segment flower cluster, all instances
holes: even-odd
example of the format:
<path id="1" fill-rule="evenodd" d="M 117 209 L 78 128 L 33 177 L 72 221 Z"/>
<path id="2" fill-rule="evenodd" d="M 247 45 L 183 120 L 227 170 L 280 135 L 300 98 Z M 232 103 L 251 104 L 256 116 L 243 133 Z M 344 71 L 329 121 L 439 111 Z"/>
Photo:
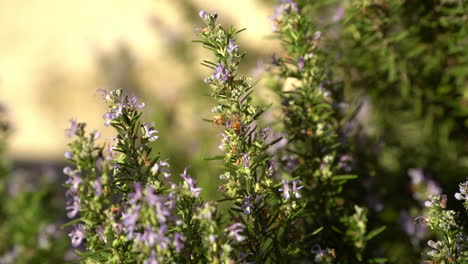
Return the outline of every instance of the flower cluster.
<path id="1" fill-rule="evenodd" d="M 455 211 L 447 209 L 447 201 L 448 197 L 444 194 L 439 196 L 432 196 L 431 199 L 425 202 L 425 206 L 427 207 L 427 215 L 417 218 L 421 223 L 429 227 L 432 231 L 436 233 L 441 240 L 436 241 L 430 240 L 427 243 L 429 247 L 425 254 L 427 259 L 433 263 L 451 263 L 464 263 L 468 261 L 468 236 L 463 232 L 463 228 L 456 222 L 457 215 Z"/>
<path id="2" fill-rule="evenodd" d="M 72 246 L 84 248 L 87 252 L 81 254 L 84 261 L 90 260 L 108 263 L 150 263 L 185 262 L 189 259 L 223 259 L 227 261 L 230 259 L 229 235 L 221 235 L 223 228 L 219 223 L 220 219 L 215 217 L 216 207 L 210 212 L 211 217 L 200 217 L 194 212 L 200 212 L 206 206 L 200 196 L 201 188 L 197 187 L 195 181 L 188 173 L 187 168 L 176 180 L 171 176 L 170 165 L 167 160 L 159 161 L 159 155 L 151 155 L 152 149 L 149 143 L 158 139 L 153 123 L 140 122 L 142 103 L 138 103 L 136 97 L 125 96 L 121 90 L 107 92 L 103 90 L 109 111 L 104 115 L 105 125 L 110 125 L 117 131 L 117 136 L 110 141 L 107 147 L 96 145 L 99 132 L 93 132 L 87 135 L 85 131 L 85 124 L 72 120 L 70 128 L 66 130 L 67 136 L 75 136 L 74 141 L 70 144 L 71 150 L 64 155 L 75 164 L 76 168 L 64 167 L 64 174 L 70 176 L 66 183 L 68 187 L 67 217 L 72 218 L 79 217 L 69 223 L 74 226 L 69 234 Z M 210 236 L 218 237 L 220 247 L 224 248 L 226 253 L 221 255 L 218 249 L 211 256 L 204 253 L 214 246 L 196 242 Z"/>
<path id="3" fill-rule="evenodd" d="M 222 157 L 226 171 L 219 178 L 224 182 L 219 188 L 226 200 L 232 202 L 234 206 L 230 209 L 232 215 L 242 212 L 244 214 L 236 217 L 228 229 L 231 237 L 237 242 L 250 241 L 237 246 L 238 257 L 246 261 L 260 263 L 271 261 L 276 262 L 283 262 L 297 245 L 281 231 L 289 226 L 293 226 L 303 207 L 299 190 L 304 186 L 297 180 L 292 181 L 292 190 L 288 180 L 283 180 L 283 189 L 277 179 L 272 177 L 275 173 L 276 167 L 272 157 L 267 154 L 268 148 L 276 144 L 282 138 L 270 139 L 271 128 L 260 128 L 259 120 L 261 116 L 267 109 L 253 104 L 252 91 L 253 87 L 248 78 L 237 74 L 238 67 L 244 56 L 236 43 L 237 36 L 239 32 L 232 28 L 225 30 L 216 20 L 218 16 L 204 11 L 199 14 L 205 24 L 200 30 L 203 46 L 213 52 L 216 61 L 203 61 L 204 65 L 214 70 L 213 75 L 206 78 L 205 82 L 209 84 L 211 96 L 216 100 L 217 105 L 213 108 L 216 115 L 210 122 L 223 128 L 222 140 L 219 148 L 225 153 Z M 272 251 L 273 245 L 280 242 L 288 245 L 285 249 Z M 282 220 L 278 221 L 272 220 L 281 214 Z"/>

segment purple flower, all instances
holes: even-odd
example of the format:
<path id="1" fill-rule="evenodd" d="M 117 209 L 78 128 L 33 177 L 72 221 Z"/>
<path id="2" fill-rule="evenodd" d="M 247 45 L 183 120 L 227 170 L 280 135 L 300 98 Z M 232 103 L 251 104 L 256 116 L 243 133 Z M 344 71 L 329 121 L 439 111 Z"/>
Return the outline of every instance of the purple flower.
<path id="1" fill-rule="evenodd" d="M 215 71 L 213 75 L 213 77 L 215 80 L 219 80 L 223 83 L 225 83 L 226 82 L 229 75 L 229 71 L 228 70 L 223 63 L 220 63 L 215 69 Z"/>
<path id="2" fill-rule="evenodd" d="M 170 172 L 170 168 L 169 170 L 170 164 L 166 161 L 168 160 L 163 160 L 165 161 L 160 161 L 158 165 L 157 163 L 152 167 L 151 171 L 155 174 L 159 172 L 163 173 L 164 177 L 167 178 L 171 175 Z M 164 168 L 165 167 L 167 168 Z"/>
<path id="3" fill-rule="evenodd" d="M 168 220 L 166 219 L 171 216 L 171 214 L 167 209 L 165 205 L 166 205 L 162 199 L 160 199 L 156 201 L 154 205 L 156 217 L 159 223 L 164 223 Z"/>
<path id="4" fill-rule="evenodd" d="M 272 55 L 271 64 L 277 66 L 281 65 L 280 64 L 280 59 L 276 57 L 276 55 L 274 52 Z"/>
<path id="5" fill-rule="evenodd" d="M 105 121 L 104 125 L 107 126 L 109 126 L 112 121 L 118 117 L 118 115 L 114 112 L 110 111 L 112 112 L 109 112 L 103 115 L 103 117 Z"/>
<path id="6" fill-rule="evenodd" d="M 132 239 L 133 238 L 133 234 L 136 227 L 135 226 L 137 222 L 139 214 L 139 211 L 141 207 L 142 206 L 138 205 L 130 208 L 127 213 L 122 213 L 122 219 L 121 217 L 122 224 L 126 229 L 127 239 Z"/>
<path id="7" fill-rule="evenodd" d="M 273 174 L 277 171 L 278 167 L 278 166 L 274 161 L 270 161 L 269 164 L 268 171 L 267 171 L 269 176 L 273 176 Z"/>
<path id="8" fill-rule="evenodd" d="M 233 238 L 238 242 L 240 242 L 244 240 L 246 238 L 238 233 L 240 233 L 243 232 L 245 227 L 243 224 L 239 223 L 236 223 L 228 227 L 229 233 L 228 235 L 232 238 Z"/>
<path id="9" fill-rule="evenodd" d="M 168 227 L 164 225 L 160 227 L 158 231 L 155 235 L 155 240 L 158 245 L 164 250 L 166 250 L 168 247 L 168 243 L 169 245 L 170 241 L 168 237 L 166 237 L 167 228 Z"/>
<path id="10" fill-rule="evenodd" d="M 248 154 L 244 154 L 243 157 L 244 165 L 247 169 L 248 167 L 249 169 L 250 157 Z"/>
<path id="11" fill-rule="evenodd" d="M 321 39 L 322 35 L 323 34 L 319 31 L 318 31 L 314 33 L 314 40 L 319 41 Z"/>
<path id="12" fill-rule="evenodd" d="M 335 12 L 332 18 L 332 21 L 335 22 L 336 22 L 342 19 L 344 14 L 344 6 L 342 5 L 340 5 Z"/>
<path id="13" fill-rule="evenodd" d="M 227 49 L 228 53 L 232 54 L 234 52 L 238 50 L 238 46 L 234 43 L 233 39 L 229 39 L 229 43 Z"/>
<path id="14" fill-rule="evenodd" d="M 128 202 L 130 204 L 134 204 L 139 200 L 142 198 L 142 188 L 141 183 L 137 182 L 134 185 L 135 192 L 130 194 L 129 193 L 129 198 L 130 198 Z"/>
<path id="15" fill-rule="evenodd" d="M 251 209 L 255 209 L 254 208 L 253 204 L 250 201 L 251 196 L 250 195 L 248 196 L 244 199 L 244 203 L 242 207 L 244 209 L 244 213 L 247 215 L 249 215 L 251 213 Z"/>
<path id="16" fill-rule="evenodd" d="M 149 122 L 151 123 L 143 123 L 143 125 L 145 133 L 144 138 L 148 138 L 149 141 L 154 141 L 159 137 L 155 135 L 153 135 L 159 132 L 153 128 L 154 124 L 154 122 Z"/>
<path id="17" fill-rule="evenodd" d="M 207 12 L 203 10 L 199 11 L 199 16 L 203 19 L 207 19 L 209 16 Z"/>
<path id="18" fill-rule="evenodd" d="M 284 166 L 284 170 L 288 172 L 290 172 L 294 171 L 297 167 L 299 163 L 298 159 L 296 157 L 292 156 L 288 156 L 288 157 L 283 158 L 286 162 Z"/>
<path id="19" fill-rule="evenodd" d="M 130 98 L 128 102 L 128 106 L 129 106 L 136 109 L 140 109 L 145 107 L 145 103 L 143 102 L 139 104 L 138 105 L 137 101 L 139 97 L 137 96 L 134 96 L 130 97 Z"/>
<path id="20" fill-rule="evenodd" d="M 70 126 L 69 128 L 65 130 L 66 133 L 66 137 L 70 138 L 74 136 L 72 135 L 75 135 L 77 131 L 77 124 L 76 119 L 70 119 Z"/>
<path id="21" fill-rule="evenodd" d="M 114 143 L 111 144 L 110 141 L 107 145 L 107 148 L 106 148 L 108 155 L 106 158 L 107 161 L 115 160 L 114 159 L 113 157 L 115 153 L 114 151 L 117 147 L 119 141 L 115 138 L 111 137 L 107 138 Z"/>
<path id="22" fill-rule="evenodd" d="M 78 213 L 81 208 L 80 200 L 78 196 L 75 195 L 70 198 L 72 199 L 67 201 L 68 206 L 66 206 L 67 213 L 67 217 L 70 218 L 74 218 Z"/>
<path id="23" fill-rule="evenodd" d="M 97 178 L 93 183 L 93 186 L 95 190 L 95 196 L 99 197 L 101 194 L 102 188 L 101 184 L 102 178 L 101 177 Z"/>
<path id="24" fill-rule="evenodd" d="M 195 185 L 196 184 L 194 180 L 192 178 L 191 179 L 187 173 L 187 168 L 185 168 L 183 173 L 180 175 L 184 180 L 187 184 L 189 188 L 190 193 L 196 197 L 198 197 L 200 193 L 201 189 L 202 188 L 196 188 Z"/>
<path id="25" fill-rule="evenodd" d="M 70 151 L 68 151 L 64 153 L 64 157 L 68 159 L 73 159 L 74 156 L 72 152 Z"/>
<path id="26" fill-rule="evenodd" d="M 174 235 L 173 244 L 176 250 L 176 253 L 180 253 L 183 248 L 184 248 L 184 244 L 183 241 L 185 241 L 185 237 L 182 235 L 178 233 L 175 233 Z"/>
<path id="27" fill-rule="evenodd" d="M 85 236 L 84 226 L 81 224 L 75 225 L 77 224 L 75 224 L 71 233 L 69 233 L 69 237 L 71 238 L 71 242 L 73 247 L 77 247 L 80 246 Z"/>
<path id="28" fill-rule="evenodd" d="M 72 196 L 74 195 L 78 192 L 78 188 L 82 180 L 79 174 L 74 171 L 69 167 L 65 167 L 63 171 L 64 173 L 65 174 L 69 176 L 69 179 L 64 183 L 70 185 L 69 191 L 68 189 L 67 194 L 68 196 Z"/>
<path id="29" fill-rule="evenodd" d="M 149 205 L 154 206 L 159 200 L 159 196 L 154 194 L 154 190 L 153 187 L 148 185 L 146 188 L 145 193 L 145 199 Z"/>
<path id="30" fill-rule="evenodd" d="M 290 11 L 290 9 L 294 10 L 295 12 L 299 12 L 299 9 L 297 4 L 292 0 L 281 0 L 282 4 L 287 5 L 290 5 L 288 6 L 287 6 L 287 10 L 285 11 Z"/>
<path id="31" fill-rule="evenodd" d="M 304 60 L 304 56 L 301 56 L 299 59 L 297 66 L 298 66 L 299 71 L 302 71 L 303 70 L 305 61 Z"/>
<path id="32" fill-rule="evenodd" d="M 463 183 L 462 182 L 459 186 L 460 193 L 455 193 L 455 198 L 458 200 L 468 200 L 468 181 Z"/>
<path id="33" fill-rule="evenodd" d="M 292 192 L 296 198 L 300 198 L 302 197 L 300 193 L 299 194 L 299 190 L 303 188 L 305 186 L 298 186 L 298 185 L 303 183 L 299 180 L 294 180 L 292 183 L 293 186 L 292 191 Z"/>
<path id="34" fill-rule="evenodd" d="M 110 93 L 106 92 L 108 91 L 104 89 L 100 89 L 96 90 L 96 93 L 102 93 L 103 95 L 103 99 L 107 102 L 109 102 L 111 100 L 111 96 Z"/>
<path id="35" fill-rule="evenodd" d="M 158 236 L 150 227 L 146 227 L 144 232 L 142 233 L 144 234 L 139 234 L 136 239 L 138 241 L 150 247 L 154 246 L 158 238 Z"/>
<path id="36" fill-rule="evenodd" d="M 289 181 L 285 180 L 282 180 L 283 184 L 283 188 L 280 188 L 279 191 L 283 192 L 283 196 L 285 200 L 288 200 L 290 197 L 290 192 Z"/>
<path id="37" fill-rule="evenodd" d="M 159 263 L 156 257 L 156 252 L 153 250 L 152 249 L 150 258 L 143 262 L 145 263 L 142 264 L 159 264 Z"/>

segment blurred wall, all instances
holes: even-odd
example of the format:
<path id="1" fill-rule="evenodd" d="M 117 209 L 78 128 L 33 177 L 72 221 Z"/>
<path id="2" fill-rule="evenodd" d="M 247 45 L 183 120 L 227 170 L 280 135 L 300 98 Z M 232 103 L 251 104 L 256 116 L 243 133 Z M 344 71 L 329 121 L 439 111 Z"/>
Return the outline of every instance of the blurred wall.
<path id="1" fill-rule="evenodd" d="M 88 0 L 73 1 L 53 0 L 30 0 L 26 1 L 2 0 L 0 4 L 0 101 L 8 107 L 14 131 L 9 145 L 14 159 L 42 160 L 60 160 L 68 142 L 63 133 L 71 117 L 89 123 L 89 128 L 103 130 L 105 139 L 110 131 L 103 126 L 104 103 L 95 93 L 97 89 L 115 89 L 127 85 L 136 93 L 145 95 L 144 101 L 153 96 L 157 101 L 177 105 L 179 124 L 187 126 L 180 129 L 191 129 L 194 120 L 198 123 L 203 116 L 194 112 L 188 94 L 193 87 L 194 79 L 209 75 L 210 71 L 199 65 L 200 60 L 208 54 L 190 41 L 196 37 L 195 30 L 201 23 L 197 15 L 200 9 L 218 12 L 222 22 L 234 24 L 238 28 L 248 28 L 238 42 L 251 54 L 268 55 L 273 49 L 274 42 L 265 38 L 272 32 L 269 18 L 272 8 L 266 1 L 242 0 L 237 1 L 225 0 L 185 0 L 142 0 L 136 1 L 102 0 L 98 1 Z M 178 43 L 180 50 L 174 50 L 174 43 Z M 180 54 L 185 53 L 185 57 L 176 59 Z M 157 111 L 158 106 L 149 106 Z"/>

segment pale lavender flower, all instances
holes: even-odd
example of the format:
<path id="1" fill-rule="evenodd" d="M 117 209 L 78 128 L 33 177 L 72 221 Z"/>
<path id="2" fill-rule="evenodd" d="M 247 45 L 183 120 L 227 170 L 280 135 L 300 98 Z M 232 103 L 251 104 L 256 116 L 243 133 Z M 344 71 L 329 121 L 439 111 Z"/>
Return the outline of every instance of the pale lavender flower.
<path id="1" fill-rule="evenodd" d="M 113 151 L 118 148 L 117 147 L 119 141 L 115 138 L 111 137 L 108 137 L 109 141 L 112 141 L 112 145 L 111 142 L 108 142 L 106 150 L 108 154 L 108 156 L 106 158 L 107 162 L 108 161 L 114 160 L 114 155 L 117 154 Z"/>
<path id="2" fill-rule="evenodd" d="M 207 19 L 209 16 L 207 12 L 203 10 L 199 11 L 199 16 L 203 19 Z"/>
<path id="3" fill-rule="evenodd" d="M 412 168 L 408 170 L 408 174 L 410 178 L 413 185 L 417 185 L 421 183 L 424 179 L 424 175 L 422 169 L 418 168 L 419 169 Z"/>
<path id="4" fill-rule="evenodd" d="M 257 78 L 258 77 L 264 72 L 268 72 L 271 70 L 271 66 L 269 65 L 265 66 L 264 60 L 262 59 L 258 59 L 260 60 L 257 60 L 256 66 L 252 69 L 252 73 L 253 77 Z"/>
<path id="5" fill-rule="evenodd" d="M 114 120 L 118 117 L 117 113 L 110 111 L 112 112 L 107 112 L 107 113 L 103 115 L 103 117 L 105 121 L 104 125 L 107 126 L 109 126 L 113 120 Z"/>
<path id="6" fill-rule="evenodd" d="M 425 225 L 417 224 L 409 214 L 407 211 L 401 211 L 400 214 L 400 224 L 403 230 L 411 239 L 413 244 L 418 245 L 420 240 L 424 238 L 427 230 Z"/>
<path id="7" fill-rule="evenodd" d="M 82 181 L 82 180 L 79 174 L 74 171 L 69 167 L 65 167 L 63 171 L 64 173 L 65 174 L 69 176 L 69 179 L 64 183 L 70 185 L 69 189 L 66 194 L 68 195 L 66 196 L 71 196 L 75 195 L 78 191 L 79 186 Z"/>
<path id="8" fill-rule="evenodd" d="M 70 151 L 68 151 L 64 153 L 64 157 L 68 159 L 73 159 L 74 156 L 72 152 Z"/>
<path id="9" fill-rule="evenodd" d="M 146 188 L 145 193 L 145 199 L 149 205 L 154 206 L 159 200 L 159 196 L 154 194 L 154 190 L 153 187 L 148 185 Z"/>
<path id="10" fill-rule="evenodd" d="M 249 162 L 250 164 L 250 156 L 248 154 L 244 154 L 243 157 L 244 165 L 247 169 L 248 168 L 250 167 Z"/>
<path id="11" fill-rule="evenodd" d="M 229 237 L 233 238 L 238 242 L 240 242 L 244 240 L 246 238 L 238 233 L 240 233 L 244 231 L 245 226 L 241 223 L 236 223 L 228 227 L 229 233 Z"/>
<path id="12" fill-rule="evenodd" d="M 82 241 L 85 239 L 85 235 L 84 226 L 81 224 L 75 225 L 77 224 L 75 224 L 71 233 L 69 233 L 69 237 L 71 238 L 71 242 L 73 247 L 77 247 L 81 245 Z"/>
<path id="13" fill-rule="evenodd" d="M 305 62 L 304 57 L 305 56 L 301 56 L 299 59 L 298 64 L 297 62 L 298 70 L 301 71 L 302 71 L 304 67 Z"/>
<path id="14" fill-rule="evenodd" d="M 98 93 L 102 93 L 103 95 L 103 99 L 107 102 L 111 101 L 111 96 L 109 92 L 108 94 L 108 91 L 104 89 L 98 89 L 97 91 L 96 89 L 96 94 Z"/>
<path id="15" fill-rule="evenodd" d="M 283 188 L 279 188 L 279 191 L 282 192 L 283 192 L 283 196 L 285 200 L 288 200 L 290 197 L 290 192 L 289 181 L 285 180 L 282 180 L 283 184 Z"/>
<path id="16" fill-rule="evenodd" d="M 314 40 L 318 41 L 319 40 L 321 39 L 322 35 L 323 34 L 319 31 L 318 31 L 314 33 Z"/>
<path id="17" fill-rule="evenodd" d="M 68 206 L 66 206 L 67 213 L 67 217 L 70 218 L 74 218 L 78 213 L 81 208 L 80 200 L 78 196 L 75 195 L 70 198 L 72 199 L 67 201 Z"/>
<path id="18" fill-rule="evenodd" d="M 234 52 L 238 50 L 238 46 L 235 44 L 233 39 L 229 39 L 229 43 L 227 49 L 228 53 L 232 54 Z"/>
<path id="19" fill-rule="evenodd" d="M 156 201 L 154 205 L 156 217 L 160 223 L 164 223 L 168 220 L 166 219 L 171 216 L 171 214 L 168 210 L 168 208 L 164 205 L 166 205 L 162 199 L 160 199 Z"/>
<path id="20" fill-rule="evenodd" d="M 64 174 L 69 176 L 73 176 L 74 172 L 72 168 L 71 170 L 71 168 L 67 166 L 68 167 L 64 167 L 63 172 Z"/>
<path id="21" fill-rule="evenodd" d="M 158 165 L 158 163 L 154 164 L 154 165 L 151 170 L 153 173 L 154 174 L 158 173 L 159 172 L 163 173 L 164 177 L 167 178 L 171 175 L 170 172 L 170 164 L 166 161 L 168 160 L 163 160 L 165 161 L 160 161 Z"/>
<path id="22" fill-rule="evenodd" d="M 350 162 L 351 164 L 352 162 L 352 157 L 349 155 L 343 155 L 342 157 L 341 155 L 338 165 L 338 167 L 342 169 L 346 172 L 350 172 L 352 169 Z"/>
<path id="23" fill-rule="evenodd" d="M 468 200 L 468 181 L 463 183 L 462 182 L 459 186 L 460 193 L 455 193 L 455 198 L 458 200 Z"/>
<path id="24" fill-rule="evenodd" d="M 101 177 L 97 178 L 93 183 L 93 186 L 95 190 L 95 196 L 97 197 L 101 196 L 102 188 L 101 184 L 102 178 Z"/>
<path id="25" fill-rule="evenodd" d="M 159 263 L 156 257 L 156 253 L 153 249 L 151 252 L 151 254 L 150 258 L 144 261 L 143 264 L 159 264 Z"/>
<path id="26" fill-rule="evenodd" d="M 148 138 L 149 141 L 154 141 L 159 137 L 155 135 L 153 135 L 159 132 L 153 128 L 154 124 L 154 122 L 149 122 L 151 123 L 143 123 L 143 125 L 145 133 L 144 138 Z"/>
<path id="27" fill-rule="evenodd" d="M 208 238 L 209 238 L 210 243 L 214 244 L 217 238 L 217 235 L 210 234 Z"/>
<path id="28" fill-rule="evenodd" d="M 176 253 L 180 253 L 183 248 L 184 248 L 184 244 L 183 241 L 185 241 L 185 237 L 182 235 L 178 233 L 175 233 L 174 235 L 173 242 L 174 248 L 175 246 Z"/>
<path id="29" fill-rule="evenodd" d="M 298 159 L 296 157 L 292 156 L 287 156 L 289 157 L 284 157 L 283 160 L 285 160 L 286 163 L 285 163 L 284 167 L 283 167 L 285 171 L 290 172 L 294 171 L 297 167 L 299 163 Z"/>
<path id="30" fill-rule="evenodd" d="M 20 248 L 18 245 L 14 245 L 14 247 L 10 250 L 6 252 L 5 253 L 4 255 L 0 255 L 0 263 L 3 264 L 12 264 L 16 263 L 16 259 L 17 259 L 20 253 Z"/>
<path id="31" fill-rule="evenodd" d="M 316 244 L 311 248 L 311 252 L 314 256 L 314 262 L 318 263 L 321 262 L 322 262 L 323 258 L 326 257 L 326 251 L 321 249 L 320 245 Z"/>
<path id="32" fill-rule="evenodd" d="M 299 9 L 297 3 L 296 3 L 292 0 L 281 0 L 282 3 L 288 5 L 290 5 L 290 8 L 296 12 L 299 12 Z"/>
<path id="33" fill-rule="evenodd" d="M 344 15 L 344 6 L 342 5 L 340 5 L 335 12 L 332 18 L 332 21 L 335 22 L 336 22 L 342 19 Z"/>
<path id="34" fill-rule="evenodd" d="M 142 101 L 139 105 L 138 103 L 138 101 L 137 103 L 139 97 L 137 96 L 133 96 L 129 98 L 128 105 L 129 106 L 136 109 L 140 109 L 145 107 L 145 103 L 143 102 Z"/>
<path id="35" fill-rule="evenodd" d="M 251 196 L 250 195 L 248 196 L 244 199 L 244 203 L 242 207 L 244 210 L 244 214 L 249 215 L 251 213 L 251 209 L 254 209 L 254 207 L 252 203 L 250 201 Z"/>
<path id="36" fill-rule="evenodd" d="M 150 247 L 154 246 L 158 238 L 158 235 L 150 228 L 152 227 L 146 227 L 143 233 L 144 234 L 138 234 L 136 240 Z"/>
<path id="37" fill-rule="evenodd" d="M 50 238 L 53 237 L 57 237 L 61 235 L 59 231 L 58 233 L 57 226 L 54 224 L 50 224 L 40 229 L 38 236 L 38 247 L 42 249 L 48 249 L 50 246 Z M 0 262 L 1 264 L 1 260 Z"/>
<path id="38" fill-rule="evenodd" d="M 298 186 L 303 183 L 299 180 L 294 180 L 292 183 L 293 187 L 292 188 L 292 192 L 296 198 L 300 198 L 302 197 L 300 193 L 299 194 L 299 190 L 303 188 L 305 186 Z"/>
<path id="39" fill-rule="evenodd" d="M 185 168 L 183 173 L 180 175 L 184 180 L 187 184 L 189 188 L 190 193 L 196 197 L 198 197 L 200 193 L 201 189 L 202 188 L 197 188 L 195 187 L 196 181 L 191 178 L 190 177 L 187 173 L 187 168 Z"/>
<path id="40" fill-rule="evenodd" d="M 78 128 L 77 124 L 76 119 L 70 119 L 70 126 L 69 128 L 65 130 L 66 134 L 66 137 L 70 138 L 74 136 L 72 135 L 75 135 L 77 131 L 77 126 Z"/>
<path id="41" fill-rule="evenodd" d="M 277 171 L 278 167 L 279 166 L 275 163 L 277 162 L 271 161 L 269 163 L 268 171 L 267 171 L 269 176 L 273 176 L 276 171 Z"/>
<path id="42" fill-rule="evenodd" d="M 134 185 L 135 192 L 130 194 L 129 193 L 129 198 L 130 198 L 128 202 L 130 204 L 134 204 L 141 199 L 143 195 L 142 194 L 142 186 L 140 182 L 136 182 Z"/>
<path id="43" fill-rule="evenodd" d="M 221 81 L 221 83 L 225 83 L 226 82 L 229 75 L 229 72 L 225 65 L 222 63 L 221 63 L 215 68 L 215 72 L 213 73 L 213 77 L 216 81 L 217 80 Z"/>
<path id="44" fill-rule="evenodd" d="M 168 232 L 167 226 L 163 225 L 164 226 L 161 226 L 156 234 L 155 239 L 156 243 L 164 250 L 166 250 L 167 249 L 170 242 L 170 239 L 166 236 L 167 230 Z"/>
<path id="45" fill-rule="evenodd" d="M 434 180 L 428 179 L 427 182 L 427 190 L 430 196 L 431 195 L 440 195 L 442 193 L 442 189 L 440 187 Z"/>
<path id="46" fill-rule="evenodd" d="M 126 229 L 127 239 L 132 239 L 138 218 L 139 214 L 139 211 L 141 207 L 140 205 L 136 205 L 138 206 L 131 207 L 128 211 L 127 213 L 122 213 L 122 219 L 121 217 L 122 224 Z"/>

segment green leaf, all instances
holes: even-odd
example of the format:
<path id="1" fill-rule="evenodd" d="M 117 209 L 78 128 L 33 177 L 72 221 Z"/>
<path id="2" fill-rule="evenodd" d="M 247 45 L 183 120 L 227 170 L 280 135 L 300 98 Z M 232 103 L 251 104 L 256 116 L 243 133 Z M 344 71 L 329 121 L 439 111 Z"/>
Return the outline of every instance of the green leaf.
<path id="1" fill-rule="evenodd" d="M 382 232 L 386 229 L 386 226 L 382 226 L 382 227 L 377 228 L 368 233 L 366 237 L 366 240 L 369 240 L 376 236 Z"/>
<path id="2" fill-rule="evenodd" d="M 334 181 L 345 180 L 345 181 L 354 179 L 358 178 L 358 175 L 354 175 L 348 174 L 350 175 L 341 175 L 333 176 L 332 179 Z"/>
<path id="3" fill-rule="evenodd" d="M 315 230 L 311 233 L 311 235 L 315 235 L 322 231 L 324 227 L 323 226 Z"/>
<path id="4" fill-rule="evenodd" d="M 224 160 L 225 156 L 224 155 L 221 155 L 212 157 L 208 158 L 203 159 L 205 160 Z"/>

